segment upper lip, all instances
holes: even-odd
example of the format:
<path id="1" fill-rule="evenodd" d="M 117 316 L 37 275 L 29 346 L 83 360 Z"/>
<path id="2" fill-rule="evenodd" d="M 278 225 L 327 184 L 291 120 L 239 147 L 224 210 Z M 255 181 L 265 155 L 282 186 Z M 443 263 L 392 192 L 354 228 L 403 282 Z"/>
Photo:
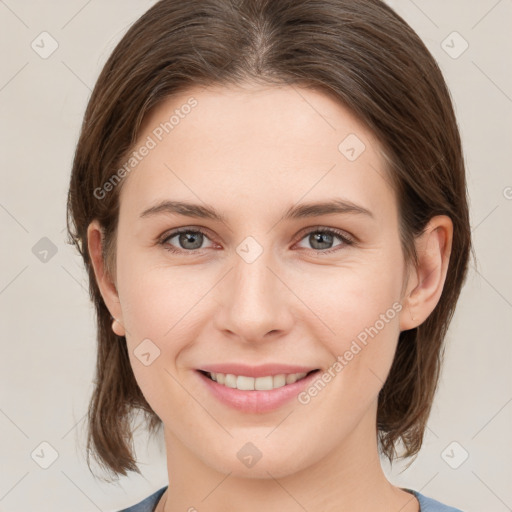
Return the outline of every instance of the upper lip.
<path id="1" fill-rule="evenodd" d="M 301 366 L 272 363 L 256 366 L 251 366 L 239 363 L 222 363 L 220 364 L 212 364 L 201 367 L 200 370 L 210 373 L 214 373 L 231 374 L 241 376 L 254 377 L 273 376 L 283 374 L 308 373 L 318 368 L 307 366 Z"/>

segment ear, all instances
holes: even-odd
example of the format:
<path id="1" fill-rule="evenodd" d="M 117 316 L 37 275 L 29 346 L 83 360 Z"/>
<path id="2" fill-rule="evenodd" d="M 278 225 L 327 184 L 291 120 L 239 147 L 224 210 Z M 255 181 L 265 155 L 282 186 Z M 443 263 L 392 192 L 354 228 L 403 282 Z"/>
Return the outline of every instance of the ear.
<path id="1" fill-rule="evenodd" d="M 110 313 L 115 320 L 113 321 L 112 328 L 118 336 L 125 336 L 125 331 L 120 302 L 116 285 L 113 278 L 107 270 L 103 257 L 102 250 L 104 238 L 102 227 L 97 220 L 93 220 L 88 226 L 87 233 L 88 248 L 97 283 L 104 301 Z"/>
<path id="2" fill-rule="evenodd" d="M 432 312 L 440 299 L 445 282 L 452 245 L 453 229 L 453 224 L 449 216 L 441 215 L 432 218 L 421 235 L 415 239 L 415 243 L 418 259 L 418 266 L 409 272 L 406 291 L 402 300 L 403 310 L 400 319 L 400 331 L 412 329 L 422 324 Z"/>

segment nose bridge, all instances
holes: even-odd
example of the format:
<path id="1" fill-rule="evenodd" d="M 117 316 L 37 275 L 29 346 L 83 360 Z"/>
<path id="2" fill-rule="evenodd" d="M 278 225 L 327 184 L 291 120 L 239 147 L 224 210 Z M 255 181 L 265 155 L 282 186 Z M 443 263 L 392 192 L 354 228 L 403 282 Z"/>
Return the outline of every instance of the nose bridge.
<path id="1" fill-rule="evenodd" d="M 283 331 L 289 328 L 292 317 L 287 307 L 286 288 L 276 275 L 275 264 L 271 249 L 265 248 L 252 237 L 247 237 L 236 249 L 234 256 L 234 268 L 224 285 L 225 298 L 222 302 L 224 310 L 218 317 L 220 323 L 218 327 L 223 330 L 228 330 L 237 335 L 242 339 L 251 340 L 261 339 L 268 333 L 274 331 Z"/>

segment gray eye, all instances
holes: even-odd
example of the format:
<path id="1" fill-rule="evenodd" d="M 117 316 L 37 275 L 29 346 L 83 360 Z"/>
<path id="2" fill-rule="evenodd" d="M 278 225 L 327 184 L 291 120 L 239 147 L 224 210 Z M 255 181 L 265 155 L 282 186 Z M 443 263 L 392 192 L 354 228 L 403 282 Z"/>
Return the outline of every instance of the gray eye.
<path id="1" fill-rule="evenodd" d="M 169 250 L 177 252 L 181 251 L 184 252 L 191 252 L 202 248 L 204 241 L 209 239 L 206 234 L 199 230 L 189 229 L 185 229 L 183 230 L 172 233 L 163 241 L 163 245 Z M 177 237 L 178 241 L 170 242 Z"/>
<path id="2" fill-rule="evenodd" d="M 194 231 L 186 231 L 188 232 L 180 233 L 177 235 L 179 242 L 181 248 L 191 250 L 195 250 L 200 248 L 203 242 L 204 236 L 202 233 Z"/>
<path id="3" fill-rule="evenodd" d="M 300 243 L 304 243 L 305 239 L 310 247 L 305 248 L 311 248 L 318 251 L 324 251 L 335 250 L 334 248 L 341 245 L 350 245 L 349 240 L 345 239 L 342 235 L 332 230 L 327 229 L 323 230 L 318 229 L 309 232 L 302 238 Z M 340 243 L 333 245 L 335 239 L 339 239 Z"/>
<path id="4" fill-rule="evenodd" d="M 332 245 L 334 237 L 330 233 L 317 232 L 309 234 L 309 241 L 313 248 L 321 250 L 331 248 L 330 246 Z"/>

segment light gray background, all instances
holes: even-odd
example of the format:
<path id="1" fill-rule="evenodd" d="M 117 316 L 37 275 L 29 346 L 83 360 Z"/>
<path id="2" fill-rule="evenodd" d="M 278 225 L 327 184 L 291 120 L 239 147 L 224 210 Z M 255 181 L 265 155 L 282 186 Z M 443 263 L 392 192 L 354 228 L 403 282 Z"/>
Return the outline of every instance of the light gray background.
<path id="1" fill-rule="evenodd" d="M 131 476 L 109 486 L 91 477 L 84 458 L 84 418 L 92 385 L 95 356 L 94 315 L 88 299 L 86 276 L 79 258 L 65 242 L 65 201 L 72 159 L 84 109 L 96 79 L 106 59 L 129 25 L 151 6 L 154 0 L 70 0 L 66 1 L 0 0 L 0 45 L 3 53 L 0 74 L 0 117 L 1 121 L 0 182 L 1 265 L 0 294 L 2 357 L 0 361 L 0 511 L 114 511 L 140 500 L 168 482 L 163 443 L 145 443 L 144 431 L 137 434 L 138 455 L 145 478 Z M 469 512 L 499 512 L 512 510 L 511 462 L 512 388 L 511 372 L 512 288 L 511 254 L 512 178 L 511 172 L 512 76 L 510 68 L 512 0 L 389 0 L 391 4 L 420 35 L 441 66 L 452 93 L 464 143 L 471 203 L 471 220 L 478 261 L 477 270 L 472 266 L 448 335 L 444 371 L 422 450 L 415 462 L 402 474 L 400 464 L 388 471 L 391 480 Z M 46 59 L 31 48 L 32 41 L 48 50 L 51 40 L 41 32 L 46 31 L 58 42 L 58 49 Z M 42 253 L 41 238 L 46 237 L 56 246 L 56 255 Z M 46 470 L 39 465 L 51 462 L 52 449 L 41 442 L 49 443 L 59 456 Z M 452 58 L 463 49 L 464 39 L 470 47 L 457 58 Z M 466 452 L 470 455 L 456 470 L 451 467 L 461 463 Z"/>

